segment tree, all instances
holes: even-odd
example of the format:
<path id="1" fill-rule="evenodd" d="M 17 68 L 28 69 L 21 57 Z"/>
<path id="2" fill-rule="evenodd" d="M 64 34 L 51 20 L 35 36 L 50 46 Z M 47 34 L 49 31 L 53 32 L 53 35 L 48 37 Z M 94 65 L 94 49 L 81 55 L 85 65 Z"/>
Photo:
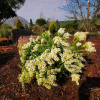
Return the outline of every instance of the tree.
<path id="1" fill-rule="evenodd" d="M 37 19 L 36 22 L 37 25 L 41 26 L 40 33 L 42 33 L 41 29 L 42 31 L 42 25 L 46 24 L 46 20 L 41 18 L 39 19 Z"/>
<path id="2" fill-rule="evenodd" d="M 32 29 L 33 25 L 32 19 L 30 19 L 30 29 Z"/>
<path id="3" fill-rule="evenodd" d="M 57 19 L 56 22 L 55 22 L 57 26 L 57 31 L 60 27 L 60 25 Z"/>
<path id="4" fill-rule="evenodd" d="M 49 29 L 52 36 L 54 36 L 57 31 L 57 26 L 55 22 L 51 22 L 49 26 Z"/>
<path id="5" fill-rule="evenodd" d="M 18 29 L 23 29 L 24 28 L 22 23 L 19 18 L 18 20 L 17 18 L 16 27 Z"/>
<path id="6" fill-rule="evenodd" d="M 15 11 L 21 8 L 21 5 L 23 5 L 25 1 L 26 0 L 0 0 L 0 25 L 4 23 L 6 20 L 7 19 L 12 17 L 16 17 L 17 15 Z"/>
<path id="7" fill-rule="evenodd" d="M 67 17 L 71 19 L 74 19 L 79 20 L 79 19 L 83 20 L 83 21 L 85 25 L 86 31 L 90 30 L 89 29 L 89 27 L 90 23 L 94 20 L 92 19 L 95 19 L 96 15 L 99 13 L 100 9 L 100 0 L 85 0 L 85 2 L 82 1 L 84 0 L 66 0 L 67 5 L 66 6 L 62 6 L 64 7 L 60 9 L 65 9 L 63 10 L 68 11 L 69 14 L 67 14 L 71 16 L 72 17 L 66 16 Z M 91 19 L 90 21 L 88 20 Z"/>

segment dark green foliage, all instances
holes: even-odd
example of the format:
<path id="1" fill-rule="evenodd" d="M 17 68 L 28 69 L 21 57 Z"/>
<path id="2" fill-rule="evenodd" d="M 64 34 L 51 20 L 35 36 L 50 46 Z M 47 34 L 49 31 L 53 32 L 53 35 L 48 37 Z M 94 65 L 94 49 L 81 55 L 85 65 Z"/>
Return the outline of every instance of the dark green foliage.
<path id="1" fill-rule="evenodd" d="M 72 27 L 70 28 L 68 28 L 67 32 L 70 34 L 74 34 L 75 32 L 74 28 Z"/>
<path id="2" fill-rule="evenodd" d="M 32 31 L 33 24 L 32 19 L 30 19 L 30 28 Z"/>
<path id="3" fill-rule="evenodd" d="M 0 37 L 6 37 L 10 36 L 10 33 L 12 29 L 11 26 L 7 25 L 8 24 L 4 24 L 0 26 Z"/>
<path id="4" fill-rule="evenodd" d="M 77 20 L 73 20 L 75 21 L 71 24 L 73 24 L 73 27 L 76 31 L 78 28 L 78 21 Z"/>
<path id="5" fill-rule="evenodd" d="M 74 26 L 73 23 L 69 23 L 67 24 L 62 26 L 62 28 L 65 28 L 65 32 L 67 32 L 71 34 L 74 34 L 75 30 L 73 27 Z"/>
<path id="6" fill-rule="evenodd" d="M 49 27 L 47 25 L 43 25 L 42 28 L 46 29 L 47 31 Z"/>
<path id="7" fill-rule="evenodd" d="M 20 19 L 17 19 L 16 26 L 17 29 L 24 29 L 22 22 L 21 23 Z"/>
<path id="8" fill-rule="evenodd" d="M 45 23 L 46 25 L 46 20 L 41 18 L 36 20 L 36 24 L 38 24 L 40 26 L 44 25 Z"/>
<path id="9" fill-rule="evenodd" d="M 91 23 L 89 26 L 90 31 L 91 29 L 95 31 L 96 29 L 96 19 L 97 21 L 96 17 Z"/>
<path id="10" fill-rule="evenodd" d="M 82 32 L 80 31 L 85 32 L 85 28 L 80 28 L 79 31 Z"/>
<path id="11" fill-rule="evenodd" d="M 55 22 L 51 22 L 53 23 L 50 23 L 49 28 L 51 34 L 54 35 L 55 35 L 55 34 L 57 31 L 57 24 L 56 26 Z"/>
<path id="12" fill-rule="evenodd" d="M 30 21 L 30 26 L 33 26 L 33 23 L 31 18 Z"/>
<path id="13" fill-rule="evenodd" d="M 21 7 L 21 5 L 23 5 L 25 1 L 26 0 L 0 0 L 0 25 L 4 23 L 5 20 L 12 17 L 17 16 L 16 11 L 15 13 L 15 9 L 20 9 Z M 2 19 L 2 23 L 1 21 Z"/>
<path id="14" fill-rule="evenodd" d="M 97 18 L 100 18 L 100 14 L 97 14 Z"/>
<path id="15" fill-rule="evenodd" d="M 66 29 L 65 30 L 69 28 L 73 27 L 72 23 L 68 23 L 64 25 L 61 27 Z"/>
<path id="16" fill-rule="evenodd" d="M 60 25 L 57 19 L 56 22 L 55 22 L 57 26 L 57 31 L 58 29 L 59 31 Z"/>

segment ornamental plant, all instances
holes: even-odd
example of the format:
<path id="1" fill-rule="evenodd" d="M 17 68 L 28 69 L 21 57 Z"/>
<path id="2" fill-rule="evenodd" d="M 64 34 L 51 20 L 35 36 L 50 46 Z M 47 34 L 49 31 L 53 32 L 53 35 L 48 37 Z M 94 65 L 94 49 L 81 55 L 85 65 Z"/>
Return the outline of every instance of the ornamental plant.
<path id="1" fill-rule="evenodd" d="M 51 89 L 51 86 L 57 86 L 56 82 L 57 78 L 57 76 L 62 77 L 63 74 L 67 75 L 66 71 L 70 72 L 70 76 L 72 77 L 72 81 L 75 81 L 77 85 L 79 85 L 80 73 L 82 73 L 82 69 L 84 66 L 85 65 L 81 62 L 86 60 L 82 57 L 82 51 L 84 50 L 88 52 L 96 52 L 96 50 L 93 46 L 95 45 L 90 42 L 86 42 L 86 44 L 83 40 L 86 38 L 86 34 L 89 34 L 85 32 L 78 32 L 74 34 L 74 38 L 72 42 L 68 43 L 65 41 L 71 36 L 69 33 L 65 33 L 64 30 L 65 30 L 64 28 L 60 28 L 54 38 L 47 32 L 43 33 L 42 35 L 37 37 L 35 41 L 31 36 L 28 43 L 23 45 L 19 47 L 19 51 L 21 62 L 22 64 L 18 66 L 21 68 L 22 68 L 22 73 L 18 75 L 19 82 L 23 83 L 22 84 L 22 88 L 25 88 L 24 84 L 27 83 L 29 83 L 33 77 L 35 78 L 38 85 L 42 85 L 49 89 Z"/>
<path id="2" fill-rule="evenodd" d="M 50 23 L 49 28 L 51 35 L 54 36 L 57 31 L 57 26 L 55 22 L 51 22 L 53 23 Z"/>

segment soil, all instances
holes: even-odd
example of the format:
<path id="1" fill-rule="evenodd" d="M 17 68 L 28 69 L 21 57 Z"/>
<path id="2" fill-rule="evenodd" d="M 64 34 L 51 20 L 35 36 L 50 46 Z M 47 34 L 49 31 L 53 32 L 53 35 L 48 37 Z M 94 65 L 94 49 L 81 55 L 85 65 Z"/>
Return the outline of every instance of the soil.
<path id="1" fill-rule="evenodd" d="M 52 86 L 52 87 L 50 90 L 43 86 L 39 86 L 34 78 L 32 79 L 30 83 L 26 83 L 25 85 L 25 89 L 22 89 L 22 85 L 17 78 L 18 78 L 18 76 L 21 72 L 22 71 L 20 67 L 19 68 L 18 63 L 20 63 L 20 57 L 19 55 L 17 46 L 12 45 L 11 37 L 9 37 L 9 43 L 7 43 L 7 39 L 5 38 L 0 38 L 0 100 L 100 100 L 100 35 L 96 36 L 91 36 L 87 38 L 87 41 L 91 41 L 91 42 L 95 43 L 95 45 L 97 52 L 93 53 L 90 53 L 89 57 L 85 52 L 83 55 L 83 57 L 87 60 L 85 64 L 85 67 L 81 70 L 83 70 L 79 83 L 80 83 L 79 87 L 74 80 L 73 82 L 70 76 L 64 76 L 58 80 L 57 81 L 58 86 L 56 87 Z"/>

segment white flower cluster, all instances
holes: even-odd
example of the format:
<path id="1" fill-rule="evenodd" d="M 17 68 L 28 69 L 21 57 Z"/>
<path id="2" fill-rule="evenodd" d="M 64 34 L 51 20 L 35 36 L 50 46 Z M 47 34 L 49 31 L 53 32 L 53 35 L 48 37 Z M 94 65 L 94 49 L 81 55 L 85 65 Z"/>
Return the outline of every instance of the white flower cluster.
<path id="1" fill-rule="evenodd" d="M 28 48 L 31 44 L 31 42 L 27 42 L 29 43 L 23 45 L 22 48 L 23 49 L 24 49 Z"/>
<path id="2" fill-rule="evenodd" d="M 37 44 L 32 48 L 34 49 L 30 51 L 32 52 L 37 51 L 39 47 L 39 44 Z"/>
<path id="3" fill-rule="evenodd" d="M 77 74 L 82 72 L 81 68 L 85 66 L 81 62 L 86 60 L 82 57 L 82 53 L 77 53 L 79 52 L 73 51 L 69 48 L 72 47 L 70 44 L 65 42 L 60 36 L 56 36 L 53 38 L 53 42 L 52 47 L 51 49 L 46 48 L 45 52 L 42 52 L 41 55 L 37 56 L 35 57 L 37 58 L 32 57 L 32 55 L 31 54 L 28 60 L 26 60 L 26 56 L 27 52 L 24 50 L 27 48 L 31 45 L 31 42 L 38 43 L 36 44 L 34 44 L 34 46 L 31 52 L 37 51 L 40 45 L 42 45 L 45 41 L 46 40 L 42 37 L 39 36 L 35 39 L 37 40 L 32 40 L 32 36 L 30 39 L 30 42 L 29 42 L 21 47 L 19 50 L 20 58 L 23 64 L 24 63 L 25 63 L 24 67 L 27 69 L 25 71 L 24 68 L 22 74 L 19 75 L 19 80 L 22 84 L 23 88 L 24 87 L 24 83 L 27 82 L 29 83 L 31 81 L 32 77 L 36 77 L 38 84 L 39 85 L 43 85 L 49 89 L 51 89 L 51 86 L 57 86 L 56 82 L 55 84 L 56 79 L 56 75 L 57 73 L 62 71 L 62 69 L 60 67 L 56 66 L 54 67 L 55 62 L 57 62 L 61 61 L 64 65 L 64 66 L 68 71 L 72 73 L 71 78 L 72 76 L 72 81 L 76 81 L 76 84 L 79 85 L 79 82 L 80 76 L 81 75 Z M 95 45 L 90 42 L 87 42 L 82 46 L 85 47 L 86 51 L 92 52 L 96 51 L 94 47 L 93 46 Z M 86 34 L 88 33 L 81 32 L 83 34 L 80 34 L 80 32 L 77 32 L 74 36 L 80 40 L 84 40 L 86 38 Z M 69 33 L 65 33 L 63 36 L 64 39 L 68 39 L 70 35 Z M 65 29 L 61 28 L 60 27 L 59 33 L 62 34 L 63 34 Z M 77 44 L 76 42 L 76 46 L 81 46 L 81 44 L 79 41 Z M 49 36 L 48 34 L 47 38 Z M 40 44 L 38 44 L 39 41 Z"/>
<path id="4" fill-rule="evenodd" d="M 56 36 L 53 38 L 54 44 L 57 44 L 57 46 L 60 46 L 61 43 L 63 46 L 69 47 L 69 44 L 63 41 L 59 36 Z"/>
<path id="5" fill-rule="evenodd" d="M 35 42 L 35 41 L 32 35 L 31 35 L 29 39 L 30 42 Z"/>
<path id="6" fill-rule="evenodd" d="M 34 40 L 38 42 L 41 36 L 37 36 L 36 40 Z"/>
<path id="7" fill-rule="evenodd" d="M 87 42 L 82 46 L 85 47 L 85 50 L 91 53 L 92 52 L 96 52 L 96 51 L 95 47 L 92 47 L 96 45 L 90 42 Z"/>
<path id="8" fill-rule="evenodd" d="M 63 38 L 65 39 L 69 39 L 69 38 L 71 35 L 67 32 L 68 33 L 64 33 Z"/>
<path id="9" fill-rule="evenodd" d="M 82 55 L 78 55 L 71 51 L 72 50 L 67 49 L 63 52 L 64 53 L 59 55 L 61 55 L 61 59 L 64 64 L 65 68 L 72 73 L 76 73 L 83 72 L 81 70 L 83 66 L 84 68 L 84 66 L 81 62 L 81 61 L 85 61 L 83 57 L 80 56 Z"/>
<path id="10" fill-rule="evenodd" d="M 76 46 L 81 46 L 81 44 L 82 43 L 78 42 L 77 41 Z"/>
<path id="11" fill-rule="evenodd" d="M 60 28 L 58 31 L 59 34 L 64 34 L 65 30 L 65 28 Z"/>
<path id="12" fill-rule="evenodd" d="M 45 42 L 45 39 L 43 37 L 41 40 L 41 44 Z"/>
<path id="13" fill-rule="evenodd" d="M 60 48 L 53 48 L 51 49 L 51 52 L 48 52 L 50 50 L 46 49 L 46 51 L 44 53 L 41 54 L 40 58 L 42 61 L 46 61 L 50 66 L 52 66 L 52 64 L 56 63 L 54 61 L 59 61 L 59 58 L 57 56 L 60 53 L 61 50 L 60 50 Z M 53 60 L 55 60 L 53 61 Z"/>
<path id="14" fill-rule="evenodd" d="M 80 79 L 80 75 L 78 74 L 72 74 L 71 77 L 72 77 L 72 81 L 76 81 L 76 84 L 79 85 L 78 79 L 79 80 Z"/>
<path id="15" fill-rule="evenodd" d="M 75 38 L 81 41 L 82 41 L 86 38 L 86 34 L 88 34 L 88 32 L 76 32 L 74 35 Z"/>
<path id="16" fill-rule="evenodd" d="M 40 84 L 43 83 L 43 85 L 47 87 L 49 90 L 51 87 L 51 85 L 56 86 L 58 85 L 54 82 L 56 80 L 56 76 L 57 72 L 60 72 L 61 70 L 61 68 L 49 69 L 47 69 L 47 63 L 48 63 L 51 67 L 53 63 L 54 64 L 53 58 L 55 61 L 59 61 L 59 58 L 57 56 L 60 52 L 60 48 L 53 48 L 55 49 L 51 49 L 51 53 L 49 49 L 45 49 L 47 50 L 45 52 L 40 55 L 42 56 L 39 56 L 32 60 L 27 60 L 25 66 L 26 68 L 29 72 L 28 76 L 30 80 L 35 74 L 36 72 L 36 77 L 38 81 L 38 85 L 42 85 Z M 45 72 L 47 72 L 47 78 L 45 78 Z M 20 75 L 20 80 L 22 82 L 21 80 L 24 80 L 22 79 L 23 73 L 21 77 Z M 38 67 L 38 71 L 36 70 Z M 45 61 L 47 61 L 47 62 L 46 64 Z"/>

